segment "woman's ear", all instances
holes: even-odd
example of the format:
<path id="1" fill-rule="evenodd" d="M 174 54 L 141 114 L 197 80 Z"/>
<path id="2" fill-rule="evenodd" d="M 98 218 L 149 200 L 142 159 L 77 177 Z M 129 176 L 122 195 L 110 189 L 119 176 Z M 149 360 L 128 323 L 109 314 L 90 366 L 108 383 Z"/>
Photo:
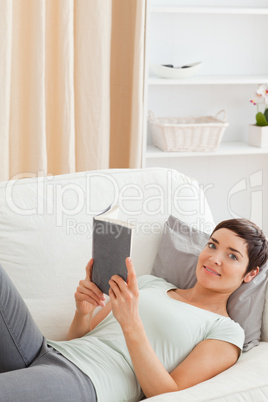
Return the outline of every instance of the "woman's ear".
<path id="1" fill-rule="evenodd" d="M 246 275 L 243 280 L 243 282 L 247 283 L 251 281 L 257 274 L 258 276 L 259 271 L 259 267 L 256 267 L 256 268 L 252 270 L 248 273 Z"/>

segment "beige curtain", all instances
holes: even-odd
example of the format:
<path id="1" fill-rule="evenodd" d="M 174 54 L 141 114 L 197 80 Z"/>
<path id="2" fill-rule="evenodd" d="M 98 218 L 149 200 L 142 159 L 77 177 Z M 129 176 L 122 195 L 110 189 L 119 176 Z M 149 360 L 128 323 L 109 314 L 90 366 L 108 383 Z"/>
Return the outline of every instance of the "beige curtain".
<path id="1" fill-rule="evenodd" d="M 139 167 L 141 162 L 142 124 L 143 112 L 144 39 L 146 0 L 0 0 L 0 180 L 41 175 L 67 173 L 71 172 L 112 167 Z"/>

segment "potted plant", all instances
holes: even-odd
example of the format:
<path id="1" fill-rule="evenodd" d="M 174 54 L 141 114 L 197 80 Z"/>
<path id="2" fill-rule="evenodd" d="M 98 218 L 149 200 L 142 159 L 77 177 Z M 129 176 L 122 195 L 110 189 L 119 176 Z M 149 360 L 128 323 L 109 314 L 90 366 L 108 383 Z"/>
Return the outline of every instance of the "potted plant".
<path id="1" fill-rule="evenodd" d="M 261 84 L 258 88 L 254 97 L 250 102 L 257 106 L 256 123 L 249 126 L 249 145 L 263 148 L 268 146 L 268 84 Z M 264 112 L 259 111 L 259 105 L 263 105 Z"/>

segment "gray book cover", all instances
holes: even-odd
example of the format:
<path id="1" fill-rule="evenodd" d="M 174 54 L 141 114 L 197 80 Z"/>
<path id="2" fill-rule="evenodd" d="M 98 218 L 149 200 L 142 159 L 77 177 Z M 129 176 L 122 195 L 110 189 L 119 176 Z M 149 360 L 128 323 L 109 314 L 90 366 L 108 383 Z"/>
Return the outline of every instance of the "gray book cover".
<path id="1" fill-rule="evenodd" d="M 102 291 L 104 293 L 108 295 L 110 287 L 108 282 L 112 276 L 116 274 L 122 277 L 127 282 L 127 270 L 125 262 L 125 259 L 130 256 L 131 252 L 132 228 L 124 226 L 118 223 L 101 220 L 93 219 L 93 232 L 92 255 L 94 261 L 92 275 L 92 280 Z"/>

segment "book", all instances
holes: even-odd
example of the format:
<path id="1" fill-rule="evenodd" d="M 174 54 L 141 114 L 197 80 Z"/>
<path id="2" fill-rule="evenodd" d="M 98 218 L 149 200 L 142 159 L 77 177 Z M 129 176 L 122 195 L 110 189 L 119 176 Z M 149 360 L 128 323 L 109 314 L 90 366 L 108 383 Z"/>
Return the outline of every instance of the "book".
<path id="1" fill-rule="evenodd" d="M 94 260 L 92 274 L 92 280 L 100 289 L 104 293 L 108 295 L 110 287 L 109 283 L 108 283 L 111 277 L 116 274 L 122 277 L 127 282 L 127 270 L 125 260 L 126 258 L 131 256 L 133 225 L 118 219 L 117 218 L 119 210 L 118 205 L 111 205 L 101 213 L 93 218 L 92 256 Z"/>

